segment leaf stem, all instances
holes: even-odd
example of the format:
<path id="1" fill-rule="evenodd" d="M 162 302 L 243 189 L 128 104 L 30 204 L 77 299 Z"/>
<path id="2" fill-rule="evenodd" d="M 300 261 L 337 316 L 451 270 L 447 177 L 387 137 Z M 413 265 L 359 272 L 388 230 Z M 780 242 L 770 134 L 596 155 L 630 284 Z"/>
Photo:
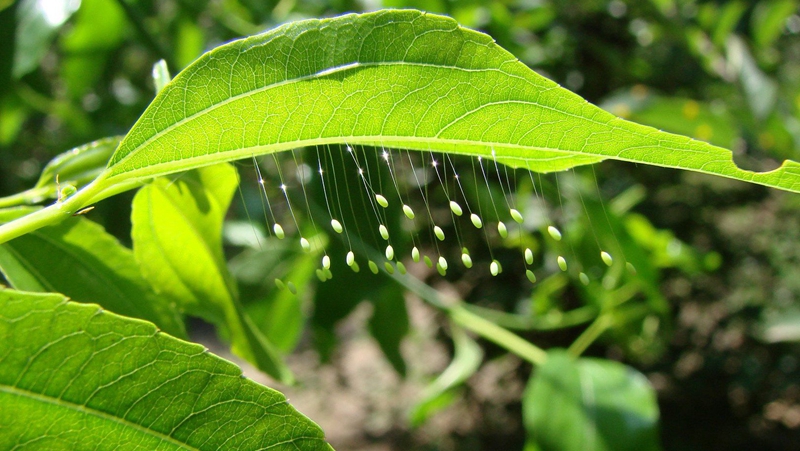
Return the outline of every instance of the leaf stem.
<path id="1" fill-rule="evenodd" d="M 593 323 L 570 345 L 567 351 L 573 356 L 578 357 L 601 335 L 611 326 L 613 325 L 613 319 L 608 312 L 597 317 Z"/>
<path id="2" fill-rule="evenodd" d="M 83 208 L 91 204 L 95 199 L 97 194 L 101 192 L 103 187 L 95 181 L 77 192 L 66 200 L 56 202 L 47 207 L 5 224 L 0 225 L 0 244 L 4 243 L 10 240 L 48 225 L 56 224 L 68 218 Z"/>
<path id="3" fill-rule="evenodd" d="M 12 195 L 0 198 L 0 208 L 5 208 L 26 205 L 32 205 L 41 201 L 51 195 L 51 194 L 54 189 L 50 187 L 41 187 L 39 188 L 34 188 Z"/>
<path id="4" fill-rule="evenodd" d="M 542 349 L 525 340 L 512 332 L 467 310 L 460 303 L 451 307 L 447 310 L 452 320 L 463 327 L 502 347 L 535 365 L 541 365 L 545 363 L 547 359 L 547 353 Z"/>

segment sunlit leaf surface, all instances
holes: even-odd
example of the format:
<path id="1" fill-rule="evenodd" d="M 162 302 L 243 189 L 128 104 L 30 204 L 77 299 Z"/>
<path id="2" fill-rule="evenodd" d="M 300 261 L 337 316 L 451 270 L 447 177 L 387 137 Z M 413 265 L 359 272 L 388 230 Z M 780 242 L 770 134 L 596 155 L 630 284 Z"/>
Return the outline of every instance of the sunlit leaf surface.
<path id="1" fill-rule="evenodd" d="M 767 173 L 744 172 L 735 165 L 728 150 L 621 120 L 535 73 L 483 34 L 462 28 L 454 20 L 415 11 L 389 11 L 291 23 L 266 33 L 224 45 L 204 55 L 179 75 L 162 91 L 126 137 L 109 163 L 106 183 L 163 174 L 217 162 L 310 145 L 341 142 L 489 156 L 511 165 L 538 171 L 554 171 L 609 158 L 699 171 L 800 192 L 800 165 L 789 160 L 780 169 Z"/>
<path id="2" fill-rule="evenodd" d="M 91 305 L 70 302 L 61 295 L 26 293 L 0 289 L 0 440 L 0 449 L 86 449 L 149 450 L 331 450 L 318 426 L 294 410 L 280 393 L 243 378 L 238 367 L 209 353 L 200 345 L 185 342 L 159 332 L 151 323 L 118 316 Z"/>

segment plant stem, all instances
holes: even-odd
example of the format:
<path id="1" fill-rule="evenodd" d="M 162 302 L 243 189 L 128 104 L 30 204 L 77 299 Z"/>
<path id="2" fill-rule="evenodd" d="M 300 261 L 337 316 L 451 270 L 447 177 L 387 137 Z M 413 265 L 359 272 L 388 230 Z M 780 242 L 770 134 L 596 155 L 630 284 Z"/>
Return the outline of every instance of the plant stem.
<path id="1" fill-rule="evenodd" d="M 50 187 L 42 187 L 40 188 L 34 188 L 12 195 L 0 198 L 0 208 L 5 208 L 26 205 L 32 205 L 48 197 L 55 190 Z"/>
<path id="2" fill-rule="evenodd" d="M 568 348 L 568 352 L 574 356 L 578 357 L 604 332 L 613 324 L 613 320 L 610 314 L 606 313 L 599 316 L 594 321 Z"/>
<path id="3" fill-rule="evenodd" d="M 535 365 L 543 365 L 547 359 L 547 352 L 506 329 L 467 310 L 462 305 L 458 304 L 451 307 L 447 310 L 452 320 L 467 329 L 502 347 Z"/>
<path id="4" fill-rule="evenodd" d="M 77 192 L 65 200 L 57 202 L 47 207 L 5 224 L 0 225 L 0 244 L 4 243 L 10 240 L 48 225 L 56 224 L 68 218 L 83 208 L 90 204 L 97 194 L 102 191 L 102 186 L 95 181 Z"/>
<path id="5" fill-rule="evenodd" d="M 586 323 L 588 323 L 597 317 L 597 308 L 593 306 L 584 306 L 564 312 L 551 313 L 541 316 L 530 316 L 506 312 L 471 304 L 465 304 L 464 307 L 471 312 L 507 329 L 516 330 L 554 330 L 572 327 Z"/>

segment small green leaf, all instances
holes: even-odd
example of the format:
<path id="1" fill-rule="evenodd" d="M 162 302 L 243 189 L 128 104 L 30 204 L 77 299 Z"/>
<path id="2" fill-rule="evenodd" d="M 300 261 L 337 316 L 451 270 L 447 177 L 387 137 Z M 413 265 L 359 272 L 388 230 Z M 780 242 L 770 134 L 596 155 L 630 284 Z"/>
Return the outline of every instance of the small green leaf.
<path id="1" fill-rule="evenodd" d="M 0 449 L 84 449 L 89 442 L 95 449 L 141 450 L 263 450 L 322 451 L 331 449 L 319 427 L 289 405 L 282 394 L 244 378 L 236 366 L 211 354 L 200 345 L 188 343 L 159 332 L 152 324 L 106 312 L 96 306 L 70 302 L 61 295 L 25 293 L 0 289 L 0 416 Z"/>
<path id="2" fill-rule="evenodd" d="M 173 300 L 191 314 L 200 316 L 227 329 L 235 352 L 275 378 L 287 383 L 294 379 L 282 360 L 279 353 L 248 318 L 239 302 L 236 284 L 227 268 L 222 246 L 222 232 L 223 220 L 238 183 L 236 171 L 231 165 L 224 164 L 204 168 L 184 174 L 176 179 L 160 178 L 141 189 L 134 198 L 132 216 L 133 228 L 132 232 L 134 253 L 145 277 L 159 293 Z"/>
<path id="3" fill-rule="evenodd" d="M 529 440 L 536 448 L 545 451 L 655 451 L 660 449 L 658 430 L 659 412 L 655 394 L 646 377 L 632 368 L 613 361 L 589 358 L 574 359 L 561 350 L 555 350 L 548 353 L 548 358 L 545 364 L 537 368 L 530 382 L 523 400 L 523 414 Z"/>
<path id="4" fill-rule="evenodd" d="M 153 78 L 154 87 L 156 94 L 162 90 L 169 82 L 171 78 L 167 64 L 165 60 L 162 59 L 154 64 L 152 72 Z"/>
<path id="5" fill-rule="evenodd" d="M 55 186 L 57 176 L 60 182 L 83 185 L 94 179 L 108 162 L 109 158 L 122 140 L 122 136 L 115 136 L 101 139 L 69 150 L 56 156 L 45 166 L 35 187 Z"/>
<path id="6" fill-rule="evenodd" d="M 242 301 L 249 316 L 271 343 L 284 353 L 290 353 L 301 339 L 306 319 L 303 310 L 303 303 L 307 293 L 305 289 L 314 277 L 320 257 L 321 246 L 311 253 L 301 252 L 288 242 L 271 238 L 263 243 L 264 250 L 249 249 L 234 257 L 229 264 L 231 272 L 241 284 Z M 275 281 L 290 283 L 287 289 L 272 289 Z M 303 288 L 302 292 L 296 292 L 298 286 Z"/>
<path id="7" fill-rule="evenodd" d="M 96 303 L 116 313 L 152 321 L 168 333 L 178 336 L 185 336 L 183 322 L 175 306 L 164 298 L 155 295 L 143 278 L 131 251 L 123 246 L 100 226 L 84 218 L 73 218 L 56 225 L 40 229 L 0 245 L 0 269 L 13 288 L 29 291 L 62 293 L 79 302 Z"/>

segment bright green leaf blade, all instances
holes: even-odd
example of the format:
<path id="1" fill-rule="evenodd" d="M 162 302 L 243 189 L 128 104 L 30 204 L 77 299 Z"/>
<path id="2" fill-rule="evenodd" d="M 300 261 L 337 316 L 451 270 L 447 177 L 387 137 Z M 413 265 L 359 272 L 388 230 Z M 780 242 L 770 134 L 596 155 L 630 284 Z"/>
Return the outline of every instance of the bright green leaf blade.
<path id="1" fill-rule="evenodd" d="M 103 185 L 173 172 L 208 164 L 309 145 L 341 142 L 490 156 L 493 150 L 500 162 L 539 171 L 561 170 L 580 164 L 594 163 L 608 158 L 698 171 L 800 192 L 800 164 L 788 161 L 779 169 L 766 173 L 753 173 L 737 168 L 728 150 L 621 120 L 535 73 L 493 42 L 489 36 L 459 27 L 453 19 L 408 10 L 389 11 L 291 23 L 261 35 L 227 44 L 206 54 L 176 77 L 156 98 L 129 133 L 110 162 Z"/>
<path id="2" fill-rule="evenodd" d="M 282 382 L 290 382 L 294 379 L 277 351 L 247 318 L 238 300 L 236 285 L 227 268 L 221 242 L 223 220 L 238 183 L 237 174 L 232 166 L 224 164 L 211 166 L 187 173 L 174 180 L 161 178 L 139 190 L 133 201 L 132 230 L 134 253 L 145 277 L 157 292 L 171 299 L 189 312 L 226 327 L 235 352 Z"/>
<path id="3" fill-rule="evenodd" d="M 629 367 L 610 360 L 586 358 L 576 360 L 559 350 L 549 352 L 547 362 L 538 368 L 531 379 L 523 401 L 523 416 L 529 439 L 542 451 L 655 451 L 660 449 L 658 430 L 659 412 L 655 394 L 647 379 L 640 373 Z"/>
<path id="4" fill-rule="evenodd" d="M 0 407 L 0 449 L 84 449 L 90 444 L 93 449 L 142 450 L 330 450 L 319 427 L 290 406 L 282 394 L 243 378 L 239 368 L 209 353 L 202 346 L 182 341 L 159 332 L 152 324 L 106 312 L 96 306 L 74 303 L 59 295 L 26 293 L 0 289 Z"/>
<path id="5" fill-rule="evenodd" d="M 183 321 L 175 306 L 152 292 L 142 276 L 131 251 L 123 246 L 99 225 L 83 218 L 73 218 L 57 225 L 40 229 L 11 241 L 0 245 L 0 270 L 14 288 L 29 291 L 62 293 L 79 302 L 96 303 L 116 313 L 152 321 L 164 331 L 177 336 L 185 336 Z"/>

